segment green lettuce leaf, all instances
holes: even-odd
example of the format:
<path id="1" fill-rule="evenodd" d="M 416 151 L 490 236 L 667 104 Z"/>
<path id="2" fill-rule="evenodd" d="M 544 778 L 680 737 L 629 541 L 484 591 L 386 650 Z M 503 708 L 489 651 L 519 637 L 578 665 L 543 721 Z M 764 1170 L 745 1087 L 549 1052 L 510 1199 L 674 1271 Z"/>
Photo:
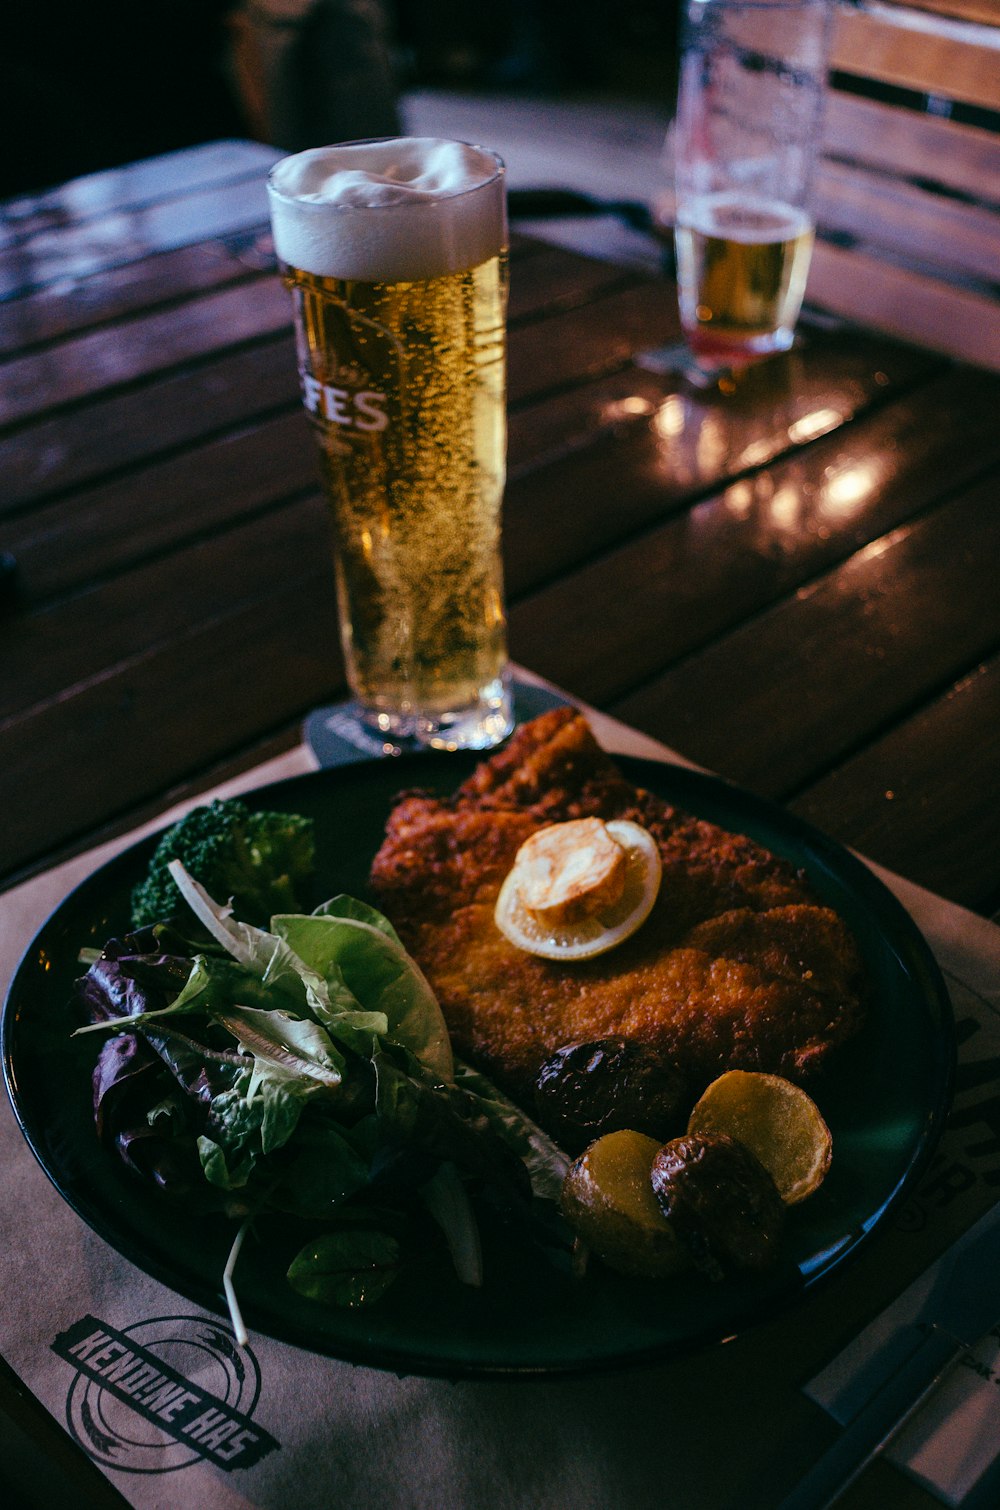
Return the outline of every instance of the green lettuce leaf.
<path id="1" fill-rule="evenodd" d="M 211 1097 L 205 1131 L 196 1141 L 204 1175 L 210 1183 L 224 1190 L 242 1190 L 250 1180 L 261 1152 L 260 1130 L 265 1108 L 261 1097 L 254 1104 L 248 1100 L 247 1093 L 251 1077 L 251 1068 L 247 1067 L 240 1070 L 232 1085 Z"/>
<path id="2" fill-rule="evenodd" d="M 259 1066 L 265 1066 L 272 1072 L 279 1071 L 290 1077 L 298 1076 L 333 1089 L 341 1084 L 344 1060 L 323 1028 L 309 1018 L 296 1018 L 281 1010 L 266 1011 L 236 1004 L 216 1014 L 218 1019 L 237 1040 L 243 1050 L 255 1056 L 255 1075 Z M 257 1080 L 253 1080 L 247 1098 L 252 1099 Z"/>
<path id="3" fill-rule="evenodd" d="M 290 1266 L 287 1277 L 292 1288 L 302 1295 L 325 1304 L 354 1308 L 378 1300 L 395 1280 L 400 1268 L 400 1247 L 396 1238 L 375 1229 L 350 1229 L 325 1235 L 303 1247 Z"/>
<path id="4" fill-rule="evenodd" d="M 295 1133 L 306 1101 L 312 1089 L 286 1074 L 263 1072 L 256 1066 L 254 1073 L 258 1078 L 250 1094 L 260 1097 L 263 1107 L 260 1131 L 261 1153 L 265 1156 L 286 1145 Z"/>
<path id="5" fill-rule="evenodd" d="M 243 1190 L 248 1182 L 256 1164 L 256 1157 L 251 1150 L 245 1149 L 240 1157 L 229 1156 L 224 1148 L 206 1135 L 201 1135 L 197 1140 L 197 1146 L 203 1172 L 207 1181 L 218 1188 L 229 1191 Z"/>
<path id="6" fill-rule="evenodd" d="M 345 1131 L 329 1121 L 302 1123 L 288 1152 L 288 1160 L 282 1172 L 282 1177 L 271 1196 L 272 1203 L 283 1210 L 305 1218 L 330 1218 L 344 1202 L 367 1186 L 370 1177 L 369 1154 Z"/>
<path id="7" fill-rule="evenodd" d="M 499 1090 L 488 1078 L 461 1061 L 456 1061 L 455 1085 L 475 1096 L 482 1112 L 494 1130 L 520 1158 L 527 1168 L 534 1194 L 539 1198 L 558 1203 L 570 1162 L 568 1157 L 533 1120 Z"/>
<path id="8" fill-rule="evenodd" d="M 351 900 L 352 909 L 364 912 L 365 916 L 345 916 L 338 912 L 321 911 L 312 915 L 280 915 L 272 918 L 271 928 L 306 966 L 329 983 L 331 990 L 342 984 L 365 1010 L 385 1015 L 388 1036 L 409 1050 L 419 1062 L 441 1079 L 450 1080 L 454 1069 L 448 1032 L 434 993 L 416 963 L 409 957 L 391 929 L 368 920 L 373 910 Z M 344 900 L 339 898 L 327 906 L 343 906 Z"/>
<path id="9" fill-rule="evenodd" d="M 403 947 L 398 935 L 389 919 L 369 904 L 345 894 L 340 894 L 315 908 L 312 916 L 325 916 L 358 921 L 366 923 L 380 931 L 399 947 Z"/>

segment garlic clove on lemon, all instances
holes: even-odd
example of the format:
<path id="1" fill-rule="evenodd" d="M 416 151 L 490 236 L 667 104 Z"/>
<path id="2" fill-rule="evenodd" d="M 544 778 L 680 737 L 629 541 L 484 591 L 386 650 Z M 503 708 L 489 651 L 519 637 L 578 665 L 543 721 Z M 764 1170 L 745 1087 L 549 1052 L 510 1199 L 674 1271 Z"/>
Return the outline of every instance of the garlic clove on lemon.
<path id="1" fill-rule="evenodd" d="M 624 893 L 627 868 L 627 849 L 610 833 L 606 824 L 598 818 L 585 818 L 547 826 L 534 834 L 521 846 L 516 859 L 521 899 L 525 907 L 542 922 L 555 925 L 570 924 L 614 906 Z"/>
<path id="2" fill-rule="evenodd" d="M 512 944 L 539 957 L 558 960 L 585 959 L 609 950 L 635 932 L 650 913 L 658 892 L 661 876 L 661 859 L 656 841 L 647 830 L 629 820 L 582 819 L 548 826 L 530 837 L 518 852 L 512 869 L 502 885 L 495 909 L 496 924 Z"/>

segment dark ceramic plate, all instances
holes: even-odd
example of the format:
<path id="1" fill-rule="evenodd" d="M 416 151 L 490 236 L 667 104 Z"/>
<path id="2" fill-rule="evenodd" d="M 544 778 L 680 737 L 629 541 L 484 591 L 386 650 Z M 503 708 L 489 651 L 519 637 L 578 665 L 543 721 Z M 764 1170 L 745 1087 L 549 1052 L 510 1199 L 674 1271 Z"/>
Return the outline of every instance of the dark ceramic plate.
<path id="1" fill-rule="evenodd" d="M 821 897 L 841 914 L 858 938 L 871 988 L 870 1020 L 816 1095 L 835 1137 L 833 1167 L 819 1193 L 789 1213 L 781 1266 L 767 1278 L 712 1285 L 695 1277 L 668 1282 L 625 1281 L 594 1264 L 582 1283 L 556 1268 L 537 1251 L 512 1244 L 503 1230 L 485 1232 L 486 1282 L 478 1292 L 458 1285 L 445 1264 L 416 1266 L 370 1311 L 326 1310 L 294 1294 L 283 1274 L 302 1239 L 277 1227 L 245 1245 L 237 1272 L 238 1290 L 250 1328 L 330 1356 L 410 1373 L 462 1376 L 556 1376 L 634 1365 L 732 1335 L 821 1281 L 858 1250 L 922 1168 L 941 1130 L 950 1096 L 954 1057 L 953 1022 L 943 980 L 922 937 L 892 894 L 844 849 L 779 809 L 707 775 L 666 764 L 623 759 L 620 763 L 633 780 L 700 816 L 751 837 L 805 869 Z M 28 951 L 11 986 L 3 1021 L 3 1067 L 14 1108 L 32 1150 L 59 1192 L 95 1231 L 140 1268 L 201 1306 L 222 1313 L 221 1276 L 234 1229 L 223 1219 L 207 1223 L 142 1185 L 96 1143 L 89 1090 L 94 1039 L 72 1039 L 68 1000 L 80 946 L 99 945 L 126 926 L 129 890 L 143 870 L 155 840 L 147 840 L 116 858 L 73 892 L 52 915 Z M 367 873 L 395 793 L 413 785 L 448 791 L 473 768 L 471 758 L 427 755 L 332 769 L 274 785 L 248 799 L 260 805 L 309 814 L 316 819 L 324 894 L 365 894 Z"/>

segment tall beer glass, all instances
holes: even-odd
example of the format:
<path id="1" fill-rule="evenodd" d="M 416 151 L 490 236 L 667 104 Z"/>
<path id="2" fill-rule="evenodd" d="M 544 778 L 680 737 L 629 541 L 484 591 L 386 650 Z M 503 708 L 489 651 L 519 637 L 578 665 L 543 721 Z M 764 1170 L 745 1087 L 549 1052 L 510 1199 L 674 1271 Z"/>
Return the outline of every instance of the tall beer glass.
<path id="1" fill-rule="evenodd" d="M 692 351 L 711 362 L 738 362 L 790 347 L 804 292 L 815 235 L 809 199 L 821 131 L 832 11 L 830 0 L 686 0 L 674 145 L 676 177 L 675 235 L 681 320 Z"/>
<path id="2" fill-rule="evenodd" d="M 381 737 L 446 748 L 487 748 L 512 729 L 500 546 L 500 519 L 506 456 L 505 371 L 506 356 L 507 236 L 504 166 L 494 154 L 462 143 L 406 138 L 346 144 L 303 152 L 278 163 L 269 177 L 269 195 L 276 252 L 293 299 L 301 391 L 317 435 L 333 530 L 341 636 L 347 671 L 363 725 Z"/>

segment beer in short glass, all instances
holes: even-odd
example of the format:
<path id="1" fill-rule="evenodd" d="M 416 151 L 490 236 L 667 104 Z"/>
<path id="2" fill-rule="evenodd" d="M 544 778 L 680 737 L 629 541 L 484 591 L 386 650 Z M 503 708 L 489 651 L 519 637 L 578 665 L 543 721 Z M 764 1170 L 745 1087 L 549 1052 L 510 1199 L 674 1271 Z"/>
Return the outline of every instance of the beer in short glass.
<path id="1" fill-rule="evenodd" d="M 500 541 L 501 509 L 506 463 L 506 362 L 507 232 L 504 166 L 496 154 L 464 143 L 402 137 L 304 151 L 275 165 L 268 182 L 276 254 L 293 299 L 298 364 L 304 403 L 315 425 L 333 530 L 341 637 L 349 681 L 362 725 L 381 738 L 451 749 L 491 747 L 512 729 Z"/>
<path id="2" fill-rule="evenodd" d="M 791 346 L 805 288 L 815 236 L 809 201 L 822 124 L 832 7 L 828 0 L 686 0 L 677 114 L 673 134 L 676 177 L 675 239 L 681 320 L 690 348 L 710 362 L 739 362 Z"/>

